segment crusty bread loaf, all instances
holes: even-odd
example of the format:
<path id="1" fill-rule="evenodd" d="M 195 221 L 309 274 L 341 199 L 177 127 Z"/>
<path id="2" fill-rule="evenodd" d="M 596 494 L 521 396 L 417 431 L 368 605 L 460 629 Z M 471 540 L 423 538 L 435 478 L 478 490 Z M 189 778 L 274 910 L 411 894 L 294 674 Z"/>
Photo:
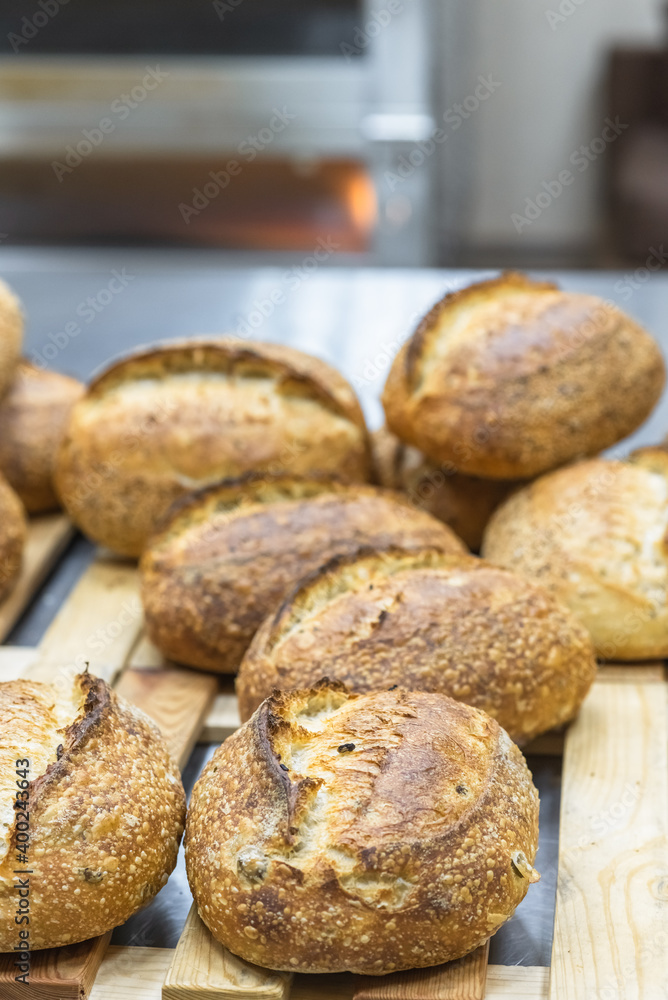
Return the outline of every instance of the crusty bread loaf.
<path id="1" fill-rule="evenodd" d="M 100 935 L 126 920 L 161 889 L 175 865 L 185 817 L 185 797 L 180 777 L 154 724 L 143 713 L 123 702 L 99 679 L 83 673 L 70 682 L 61 679 L 57 685 L 25 681 L 0 682 L 0 952 L 12 951 L 19 943 L 19 926 L 14 922 L 18 899 L 17 880 L 21 877 L 29 879 L 29 942 L 31 950 L 67 945 Z M 29 829 L 27 857 L 23 864 L 16 860 L 25 842 L 26 823 Z M 14 809 L 18 794 L 30 811 L 27 821 L 22 808 Z M 28 876 L 17 876 L 15 869 L 28 869 Z"/>
<path id="2" fill-rule="evenodd" d="M 41 370 L 23 360 L 18 366 L 11 384 L 0 404 L 0 469 L 19 496 L 29 513 L 39 513 L 57 508 L 59 504 L 53 484 L 56 455 L 73 405 L 84 391 L 83 385 L 77 380 L 58 373 Z"/>
<path id="3" fill-rule="evenodd" d="M 514 480 L 494 480 L 471 476 L 458 472 L 452 463 L 434 463 L 415 448 L 400 441 L 386 426 L 371 434 L 375 478 L 383 486 L 404 491 L 414 505 L 427 511 L 450 526 L 472 551 L 479 551 L 486 525 L 493 511 L 521 482 Z"/>
<path id="4" fill-rule="evenodd" d="M 241 719 L 245 720 L 274 689 L 289 690 L 310 686 L 324 676 L 345 683 L 349 689 L 360 692 L 381 690 L 395 684 L 407 689 L 438 692 L 483 709 L 500 723 L 520 746 L 542 732 L 564 723 L 574 717 L 595 677 L 596 661 L 590 637 L 581 624 L 542 587 L 471 556 L 448 554 L 429 548 L 411 552 L 395 548 L 384 550 L 362 550 L 354 555 L 335 559 L 297 586 L 276 612 L 268 616 L 248 649 L 236 681 Z"/>
<path id="5" fill-rule="evenodd" d="M 8 389 L 14 375 L 20 356 L 23 337 L 23 317 L 19 301 L 5 282 L 0 279 L 0 400 Z"/>
<path id="6" fill-rule="evenodd" d="M 369 444 L 363 416 L 351 387 L 338 372 L 319 360 L 290 348 L 256 343 L 249 345 L 229 337 L 164 344 L 134 355 L 112 366 L 89 387 L 87 394 L 75 405 L 58 461 L 56 485 L 66 509 L 86 534 L 121 554 L 138 556 L 151 532 L 173 501 L 193 489 L 249 471 L 281 471 L 299 475 L 317 470 L 355 480 L 366 480 L 369 470 Z"/>
<path id="7" fill-rule="evenodd" d="M 599 656 L 614 660 L 632 660 L 668 656 L 668 453 L 658 449 L 643 449 L 624 462 L 596 459 L 578 463 L 543 477 L 512 496 L 492 517 L 484 538 L 483 553 L 490 561 L 538 580 L 572 611 L 590 631 Z"/>
<path id="8" fill-rule="evenodd" d="M 186 863 L 190 885 L 202 919 L 219 941 L 240 957 L 267 968 L 312 973 L 345 971 L 376 975 L 409 968 L 436 965 L 465 954 L 481 944 L 508 919 L 538 876 L 533 867 L 538 835 L 538 796 L 523 756 L 504 731 L 483 712 L 438 694 L 397 690 L 354 696 L 339 685 L 324 683 L 313 690 L 278 694 L 264 702 L 251 719 L 218 749 L 193 790 L 186 831 Z"/>
<path id="9" fill-rule="evenodd" d="M 463 544 L 448 528 L 426 513 L 414 509 L 403 496 L 372 486 L 343 484 L 332 480 L 281 476 L 269 476 L 224 482 L 181 501 L 148 546 L 140 563 L 145 620 L 150 638 L 168 658 L 207 670 L 234 673 L 259 624 L 300 578 L 335 555 L 356 550 L 362 544 L 436 545 L 451 551 L 465 551 Z"/>
<path id="10" fill-rule="evenodd" d="M 449 295 L 434 306 L 395 359 L 382 396 L 388 425 L 393 432 L 437 462 L 453 462 L 459 471 L 482 477 L 501 479 L 530 478 L 579 457 L 595 454 L 630 434 L 646 419 L 661 395 L 665 381 L 665 367 L 659 347 L 650 335 L 621 311 L 595 296 L 560 291 L 553 283 L 533 282 L 520 274 L 506 274 L 495 280 L 483 282 Z"/>
<path id="11" fill-rule="evenodd" d="M 23 504 L 0 473 L 0 602 L 10 592 L 21 569 L 22 559 L 27 530 L 27 524 Z"/>

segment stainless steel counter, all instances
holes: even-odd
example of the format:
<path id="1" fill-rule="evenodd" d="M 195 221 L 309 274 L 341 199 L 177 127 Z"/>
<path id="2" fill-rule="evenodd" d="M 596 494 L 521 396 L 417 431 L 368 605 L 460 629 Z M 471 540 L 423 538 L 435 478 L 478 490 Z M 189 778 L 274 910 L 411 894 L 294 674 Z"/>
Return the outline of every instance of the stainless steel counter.
<path id="1" fill-rule="evenodd" d="M 248 267 L 237 259 L 218 252 L 14 250 L 0 247 L 0 273 L 21 295 L 28 316 L 26 354 L 38 363 L 87 379 L 115 355 L 151 341 L 216 332 L 232 332 L 247 338 L 287 343 L 322 356 L 340 368 L 356 387 L 372 428 L 383 422 L 378 398 L 393 354 L 423 312 L 446 291 L 483 276 L 474 272 L 423 270 L 360 270 L 330 267 L 306 256 L 284 267 Z M 556 881 L 560 780 L 560 760 L 552 757 L 529 760 L 541 795 L 541 834 L 537 865 L 543 876 L 512 919 L 493 939 L 491 961 L 500 964 L 549 965 Z M 647 327 L 668 351 L 668 276 L 661 273 L 609 274 L 593 272 L 550 275 L 568 289 L 589 291 L 617 302 Z M 114 942 L 151 946 L 174 946 L 191 902 L 181 856 L 178 868 L 153 904 L 115 932 Z M 8 641 L 14 644 L 35 645 L 92 555 L 92 545 L 78 537 Z M 614 450 L 619 455 L 640 444 L 655 443 L 668 433 L 668 396 L 642 430 Z M 184 775 L 188 791 L 213 747 L 196 747 Z"/>

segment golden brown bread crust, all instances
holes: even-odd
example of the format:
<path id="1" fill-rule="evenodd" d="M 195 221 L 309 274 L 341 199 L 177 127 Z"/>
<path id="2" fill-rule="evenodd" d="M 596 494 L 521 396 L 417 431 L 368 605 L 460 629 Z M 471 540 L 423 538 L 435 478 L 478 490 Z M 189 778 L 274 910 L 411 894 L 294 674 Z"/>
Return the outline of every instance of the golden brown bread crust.
<path id="1" fill-rule="evenodd" d="M 585 628 L 543 588 L 475 558 L 425 549 L 411 552 L 395 549 L 363 550 L 352 556 L 334 559 L 295 588 L 278 611 L 264 621 L 245 656 L 236 682 L 241 720 L 246 720 L 274 689 L 287 690 L 311 686 L 325 675 L 358 692 L 381 690 L 395 684 L 405 689 L 439 692 L 488 712 L 520 746 L 540 733 L 569 721 L 577 712 L 596 674 L 596 661 L 591 641 Z"/>
<path id="2" fill-rule="evenodd" d="M 185 818 L 185 798 L 179 774 L 154 724 L 141 712 L 119 699 L 101 679 L 79 674 L 65 692 L 51 685 L 25 681 L 0 683 L 1 763 L 0 816 L 7 825 L 0 828 L 0 951 L 11 951 L 18 943 L 18 928 L 14 922 L 16 907 L 17 828 L 22 811 L 12 809 L 17 787 L 16 760 L 31 759 L 29 798 L 29 851 L 30 911 L 30 948 L 36 950 L 75 943 L 103 933 L 123 922 L 160 890 L 174 867 Z"/>
<path id="3" fill-rule="evenodd" d="M 631 433 L 646 419 L 661 395 L 665 382 L 665 367 L 659 347 L 646 331 L 615 307 L 594 296 L 559 291 L 556 286 L 510 273 L 452 294 L 436 304 L 395 358 L 382 397 L 389 429 L 437 462 L 453 462 L 459 471 L 494 479 L 530 478 L 578 457 L 596 454 Z M 614 391 L 601 391 L 601 386 L 614 386 Z"/>
<path id="4" fill-rule="evenodd" d="M 11 385 L 0 403 L 0 470 L 21 499 L 29 513 L 38 513 L 51 510 L 60 506 L 52 483 L 56 456 L 73 405 L 83 394 L 84 386 L 77 380 L 61 374 L 41 370 L 24 360 L 20 362 Z"/>
<path id="5" fill-rule="evenodd" d="M 5 282 L 0 279 L 0 400 L 8 389 L 14 375 L 20 356 L 23 337 L 23 317 L 20 302 Z"/>
<path id="6" fill-rule="evenodd" d="M 163 345 L 136 354 L 116 364 L 96 380 L 74 408 L 58 461 L 55 485 L 72 519 L 93 539 L 124 555 L 139 556 L 147 539 L 172 502 L 193 489 L 250 471 L 288 471 L 297 475 L 318 471 L 364 481 L 369 473 L 369 445 L 364 419 L 352 389 L 339 373 L 325 363 L 293 349 L 258 343 L 249 345 L 232 338 L 211 338 Z"/>
<path id="7" fill-rule="evenodd" d="M 404 491 L 415 506 L 427 511 L 451 527 L 473 552 L 479 550 L 486 525 L 494 509 L 515 489 L 522 485 L 522 481 L 484 479 L 460 473 L 452 463 L 434 463 L 416 449 L 402 442 L 385 427 L 371 434 L 372 450 L 376 479 L 383 486 Z"/>
<path id="8" fill-rule="evenodd" d="M 0 473 L 0 602 L 10 592 L 21 569 L 23 552 L 27 531 L 27 523 L 24 509 L 20 500 Z"/>
<path id="9" fill-rule="evenodd" d="M 284 476 L 264 476 L 224 482 L 187 498 L 177 506 L 148 545 L 140 564 L 145 621 L 150 638 L 168 658 L 204 669 L 220 672 L 235 672 L 255 632 L 267 614 L 276 607 L 293 584 L 336 554 L 354 551 L 362 544 L 417 546 L 436 545 L 450 551 L 466 551 L 460 540 L 446 527 L 426 513 L 414 509 L 401 495 L 372 486 L 344 484 L 333 480 Z"/>
<path id="10" fill-rule="evenodd" d="M 265 702 L 252 718 L 218 749 L 193 790 L 185 837 L 188 878 L 201 916 L 216 938 L 234 953 L 263 967 L 310 973 L 347 971 L 374 975 L 439 964 L 471 951 L 497 930 L 512 913 L 538 875 L 533 868 L 538 832 L 538 796 L 523 756 L 496 722 L 480 711 L 437 694 L 398 690 L 353 696 L 340 685 L 323 683 L 313 690 L 278 694 Z"/>
<path id="11" fill-rule="evenodd" d="M 596 459 L 578 463 L 545 476 L 515 494 L 493 514 L 484 539 L 483 554 L 492 562 L 538 580 L 572 611 L 589 630 L 599 655 L 612 660 L 633 660 L 668 656 L 668 454 L 660 449 L 643 449 L 624 462 Z"/>

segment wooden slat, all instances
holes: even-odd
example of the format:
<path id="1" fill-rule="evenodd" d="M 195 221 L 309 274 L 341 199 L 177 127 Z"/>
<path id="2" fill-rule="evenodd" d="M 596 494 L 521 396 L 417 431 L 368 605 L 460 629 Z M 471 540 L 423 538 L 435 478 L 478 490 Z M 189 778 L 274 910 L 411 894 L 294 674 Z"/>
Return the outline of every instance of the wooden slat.
<path id="1" fill-rule="evenodd" d="M 199 917 L 194 904 L 190 911 L 164 984 L 162 994 L 163 1000 L 237 1000 L 244 998 L 255 1000 L 281 1000 L 288 996 L 292 977 L 287 973 L 271 972 L 250 964 L 233 955 L 214 939 Z"/>
<path id="2" fill-rule="evenodd" d="M 144 631 L 142 630 L 132 651 L 128 660 L 128 665 L 138 668 L 150 668 L 164 666 L 168 662 L 160 651 L 150 640 Z"/>
<path id="3" fill-rule="evenodd" d="M 163 981 L 173 957 L 173 949 L 152 948 L 128 946 L 110 946 L 102 963 L 90 995 L 90 1000 L 160 1000 Z"/>
<path id="4" fill-rule="evenodd" d="M 665 929 L 668 925 L 668 839 L 666 831 L 668 769 L 666 755 L 668 725 L 665 696 L 660 696 L 655 683 L 630 684 L 606 681 L 594 684 L 577 720 L 567 733 L 563 767 L 557 896 L 549 997 L 553 1000 L 583 1000 L 608 996 L 630 1000 L 664 996 L 668 977 L 668 950 L 665 943 Z"/>
<path id="5" fill-rule="evenodd" d="M 660 661 L 647 661 L 635 663 L 609 663 L 599 664 L 596 679 L 597 683 L 603 682 L 636 684 L 643 683 L 664 683 L 666 679 L 665 664 Z"/>
<path id="6" fill-rule="evenodd" d="M 237 700 L 234 690 L 234 683 L 232 678 L 219 678 L 219 691 L 207 716 L 199 740 L 204 743 L 210 742 L 217 743 L 222 742 L 240 726 Z"/>
<path id="7" fill-rule="evenodd" d="M 171 949 L 119 946 L 111 946 L 106 953 L 90 996 L 91 1000 L 160 1000 L 164 979 L 175 953 Z M 546 1000 L 549 969 L 540 967 L 507 967 L 490 965 L 488 969 L 486 1000 Z M 295 975 L 289 1000 L 352 1000 L 355 978 L 345 974 L 330 976 Z"/>
<path id="8" fill-rule="evenodd" d="M 71 675 L 84 669 L 87 662 L 91 671 L 111 683 L 124 665 L 142 627 L 142 617 L 137 569 L 133 563 L 98 556 L 84 573 L 45 634 L 39 646 L 40 660 L 27 673 L 32 679 L 53 680 L 62 670 Z"/>
<path id="9" fill-rule="evenodd" d="M 78 1000 L 89 995 L 99 967 L 111 937 L 110 932 L 102 937 L 68 947 L 31 953 L 29 984 L 14 981 L 17 973 L 12 953 L 0 955 L 0 999 L 5 1000 Z"/>
<path id="10" fill-rule="evenodd" d="M 549 969 L 544 967 L 511 967 L 488 965 L 485 1000 L 546 1000 L 548 992 Z"/>
<path id="11" fill-rule="evenodd" d="M 31 666 L 39 659 L 39 653 L 34 647 L 0 646 L 0 682 L 15 680 L 22 676 L 30 666 Z"/>
<path id="12" fill-rule="evenodd" d="M 393 974 L 383 977 L 357 977 L 354 1000 L 484 1000 L 488 965 L 489 941 L 469 955 L 441 966 Z"/>
<path id="13" fill-rule="evenodd" d="M 30 518 L 21 572 L 15 586 L 7 597 L 0 605 L 0 643 L 4 640 L 20 617 L 74 535 L 74 528 L 66 516 L 61 513 Z"/>
<path id="14" fill-rule="evenodd" d="M 145 669 L 125 668 L 116 687 L 117 692 L 133 704 L 142 706 L 147 713 L 158 725 L 164 735 L 172 755 L 181 768 L 185 766 L 217 692 L 217 680 L 215 676 L 177 668 L 161 668 Z"/>

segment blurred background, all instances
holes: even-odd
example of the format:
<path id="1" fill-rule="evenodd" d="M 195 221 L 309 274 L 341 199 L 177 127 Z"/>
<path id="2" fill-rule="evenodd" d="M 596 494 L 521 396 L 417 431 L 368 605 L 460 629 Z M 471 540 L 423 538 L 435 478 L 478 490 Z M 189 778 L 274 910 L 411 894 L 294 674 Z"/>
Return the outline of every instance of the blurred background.
<path id="1" fill-rule="evenodd" d="M 209 247 L 228 252 L 231 263 L 281 263 L 313 257 L 320 262 L 402 266 L 639 267 L 661 267 L 664 238 L 668 246 L 668 10 L 661 0 L 162 0 L 3 0 L 0 21 L 0 243 L 25 244 Z"/>

